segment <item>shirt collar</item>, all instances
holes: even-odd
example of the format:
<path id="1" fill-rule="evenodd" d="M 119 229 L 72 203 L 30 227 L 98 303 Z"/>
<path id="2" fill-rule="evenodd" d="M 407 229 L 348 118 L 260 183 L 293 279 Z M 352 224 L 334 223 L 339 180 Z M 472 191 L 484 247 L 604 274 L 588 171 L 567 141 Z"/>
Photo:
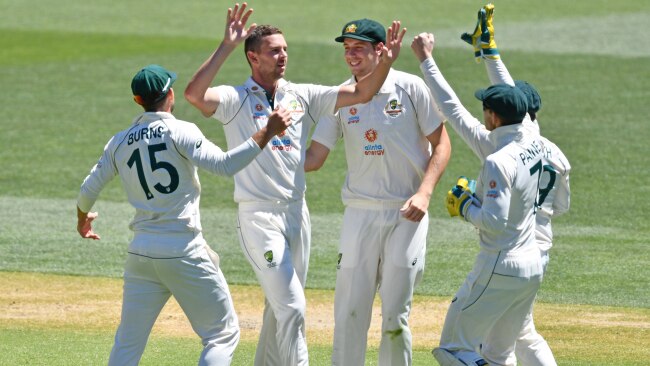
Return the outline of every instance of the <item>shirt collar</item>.
<path id="1" fill-rule="evenodd" d="M 264 88 L 261 87 L 258 83 L 253 80 L 252 76 L 247 79 L 247 80 L 244 84 L 245 88 L 249 90 L 254 93 L 264 93 Z M 284 79 L 279 79 L 277 85 L 277 89 L 280 89 L 287 85 L 288 83 L 289 82 Z"/>
<path id="2" fill-rule="evenodd" d="M 176 119 L 171 113 L 159 111 L 157 112 L 145 112 L 140 115 L 133 120 L 133 125 L 149 123 L 156 120 L 167 119 Z"/>
<path id="3" fill-rule="evenodd" d="M 520 123 L 498 127 L 489 133 L 488 137 L 492 144 L 499 149 L 511 142 L 521 140 L 524 136 L 526 132 L 526 128 Z"/>

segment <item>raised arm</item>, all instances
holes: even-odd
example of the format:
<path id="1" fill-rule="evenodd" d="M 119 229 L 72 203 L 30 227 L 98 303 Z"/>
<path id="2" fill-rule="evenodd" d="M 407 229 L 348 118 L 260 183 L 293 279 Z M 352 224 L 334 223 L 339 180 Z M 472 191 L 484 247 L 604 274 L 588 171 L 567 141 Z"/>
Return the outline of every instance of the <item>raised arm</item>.
<path id="1" fill-rule="evenodd" d="M 398 57 L 401 47 L 403 38 L 406 32 L 406 28 L 400 29 L 402 24 L 398 21 L 393 21 L 392 25 L 388 28 L 386 42 L 379 63 L 372 73 L 352 85 L 344 85 L 340 87 L 335 107 L 335 110 L 347 106 L 361 103 L 365 103 L 371 100 L 373 96 L 377 93 L 383 84 L 388 74 L 393 63 Z"/>
<path id="2" fill-rule="evenodd" d="M 214 114 L 220 102 L 219 96 L 215 89 L 210 89 L 210 85 L 228 57 L 238 45 L 246 39 L 252 30 L 256 28 L 255 22 L 247 28 L 246 24 L 254 9 L 247 9 L 247 3 L 240 4 L 235 4 L 234 8 L 229 8 L 227 14 L 225 31 L 223 39 L 219 46 L 213 53 L 201 66 L 191 79 L 186 88 L 184 94 L 185 98 L 193 105 L 202 112 L 203 116 L 210 116 Z"/>
<path id="3" fill-rule="evenodd" d="M 434 36 L 430 33 L 422 33 L 414 38 L 411 47 L 418 59 L 421 63 L 420 67 L 425 81 L 430 90 L 435 101 L 453 128 L 478 157 L 483 160 L 490 154 L 494 152 L 494 148 L 488 138 L 489 132 L 481 122 L 472 116 L 461 103 L 457 96 L 440 71 L 432 56 L 434 44 Z"/>

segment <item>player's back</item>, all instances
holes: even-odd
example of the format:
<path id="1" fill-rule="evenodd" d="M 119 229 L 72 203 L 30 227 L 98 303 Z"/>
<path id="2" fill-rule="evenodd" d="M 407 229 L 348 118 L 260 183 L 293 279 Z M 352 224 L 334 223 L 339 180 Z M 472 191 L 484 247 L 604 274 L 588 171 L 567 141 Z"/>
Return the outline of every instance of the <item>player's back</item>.
<path id="1" fill-rule="evenodd" d="M 130 128 L 118 133 L 112 141 L 113 162 L 121 180 L 129 201 L 136 209 L 136 214 L 130 226 L 133 231 L 164 233 L 183 233 L 200 231 L 199 202 L 200 186 L 196 167 L 182 154 L 176 144 L 174 135 L 195 126 L 187 122 L 176 120 L 171 114 L 160 112 L 142 114 Z"/>
<path id="2" fill-rule="evenodd" d="M 543 164 L 543 168 L 539 184 L 538 209 L 536 216 L 536 237 L 541 250 L 549 250 L 552 245 L 553 235 L 551 223 L 551 219 L 569 210 L 570 200 L 569 175 L 571 168 L 567 158 L 559 148 L 553 142 L 543 137 L 539 137 L 544 146 Z"/>
<path id="3" fill-rule="evenodd" d="M 513 252 L 529 250 L 535 243 L 535 204 L 537 196 L 538 180 L 543 166 L 542 161 L 543 147 L 537 136 L 522 133 L 517 138 L 487 157 L 479 179 L 477 194 L 483 199 L 484 220 L 487 224 L 486 229 L 480 231 L 481 244 L 489 250 Z M 519 127 L 506 127 L 512 129 Z"/>

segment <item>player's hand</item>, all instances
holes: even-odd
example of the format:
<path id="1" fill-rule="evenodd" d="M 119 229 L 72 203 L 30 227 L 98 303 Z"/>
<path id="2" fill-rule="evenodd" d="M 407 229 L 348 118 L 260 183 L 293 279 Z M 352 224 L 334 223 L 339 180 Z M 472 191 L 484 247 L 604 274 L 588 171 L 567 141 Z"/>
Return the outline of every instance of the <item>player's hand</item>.
<path id="1" fill-rule="evenodd" d="M 493 14 L 494 16 L 494 5 L 491 2 L 483 7 L 484 15 L 482 20 L 480 41 L 481 45 L 481 52 L 483 57 L 493 59 L 500 59 L 499 53 L 494 37 Z"/>
<path id="2" fill-rule="evenodd" d="M 286 109 L 278 105 L 273 111 L 269 117 L 267 124 L 268 133 L 274 136 L 279 134 L 286 130 L 292 123 L 291 117 L 291 113 Z"/>
<path id="3" fill-rule="evenodd" d="M 467 211 L 475 199 L 472 192 L 475 190 L 476 182 L 472 180 L 470 182 L 465 176 L 461 176 L 454 187 L 448 192 L 446 200 L 446 207 L 451 217 L 460 216 L 464 218 Z"/>
<path id="4" fill-rule="evenodd" d="M 250 33 L 258 26 L 254 22 L 250 27 L 246 28 L 246 24 L 253 11 L 253 8 L 247 10 L 247 3 L 240 4 L 236 3 L 233 9 L 229 7 L 227 15 L 226 24 L 223 42 L 235 45 L 240 43 L 247 38 Z"/>
<path id="5" fill-rule="evenodd" d="M 485 9 L 481 8 L 478 12 L 476 25 L 473 33 L 464 33 L 461 35 L 461 39 L 469 44 L 473 46 L 475 59 L 477 63 L 480 62 L 482 54 L 481 49 L 479 42 L 479 38 L 481 37 L 482 28 L 482 23 L 484 23 L 485 15 Z"/>
<path id="6" fill-rule="evenodd" d="M 402 41 L 407 29 L 403 28 L 400 32 L 401 25 L 401 21 L 393 21 L 391 25 L 387 31 L 386 43 L 383 48 L 381 59 L 384 62 L 392 63 L 398 58 L 400 50 L 402 45 Z"/>
<path id="7" fill-rule="evenodd" d="M 400 210 L 402 216 L 410 221 L 419 222 L 423 219 L 427 211 L 429 204 L 429 197 L 426 195 L 417 193 L 407 201 Z"/>
<path id="8" fill-rule="evenodd" d="M 93 231 L 92 226 L 92 221 L 98 217 L 98 212 L 92 212 L 84 213 L 78 210 L 78 219 L 77 230 L 81 237 L 89 239 L 100 240 L 100 236 Z"/>
<path id="9" fill-rule="evenodd" d="M 411 44 L 411 48 L 420 62 L 422 62 L 426 59 L 432 57 L 432 53 L 434 46 L 435 41 L 432 33 L 423 32 L 416 36 Z"/>

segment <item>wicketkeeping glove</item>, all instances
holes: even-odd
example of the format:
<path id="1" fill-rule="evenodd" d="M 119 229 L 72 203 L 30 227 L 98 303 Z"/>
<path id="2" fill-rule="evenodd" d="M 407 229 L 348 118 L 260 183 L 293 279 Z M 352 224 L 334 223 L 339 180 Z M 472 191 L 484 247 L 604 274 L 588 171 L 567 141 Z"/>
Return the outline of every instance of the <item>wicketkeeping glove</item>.
<path id="1" fill-rule="evenodd" d="M 451 188 L 447 195 L 446 204 L 447 209 L 451 217 L 460 216 L 464 218 L 470 205 L 477 199 L 474 198 L 473 191 L 475 190 L 476 184 L 475 180 L 469 181 L 465 176 L 460 176 L 455 186 Z"/>
<path id="2" fill-rule="evenodd" d="M 493 14 L 494 16 L 494 6 L 491 2 L 483 7 L 483 17 L 481 20 L 481 29 L 480 42 L 481 52 L 484 57 L 492 59 L 500 59 L 499 53 L 494 37 Z"/>
<path id="3" fill-rule="evenodd" d="M 469 44 L 473 46 L 475 59 L 477 63 L 480 62 L 482 54 L 481 47 L 479 43 L 479 39 L 482 33 L 481 25 L 482 21 L 485 17 L 485 9 L 481 8 L 478 12 L 477 21 L 475 28 L 472 34 L 464 33 L 461 35 L 461 39 Z"/>

